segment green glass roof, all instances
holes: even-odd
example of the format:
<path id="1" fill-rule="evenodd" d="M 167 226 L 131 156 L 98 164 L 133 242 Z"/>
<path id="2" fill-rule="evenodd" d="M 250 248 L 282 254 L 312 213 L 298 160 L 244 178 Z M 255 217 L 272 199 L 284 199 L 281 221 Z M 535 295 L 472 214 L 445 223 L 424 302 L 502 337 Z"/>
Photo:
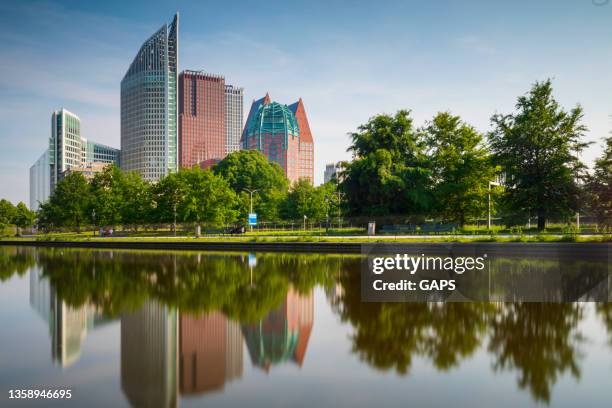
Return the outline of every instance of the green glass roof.
<path id="1" fill-rule="evenodd" d="M 247 136 L 259 135 L 267 133 L 275 134 L 282 133 L 286 135 L 299 136 L 299 128 L 295 116 L 287 106 L 276 102 L 273 102 L 266 105 L 261 105 L 256 113 L 251 119 L 248 125 Z"/>

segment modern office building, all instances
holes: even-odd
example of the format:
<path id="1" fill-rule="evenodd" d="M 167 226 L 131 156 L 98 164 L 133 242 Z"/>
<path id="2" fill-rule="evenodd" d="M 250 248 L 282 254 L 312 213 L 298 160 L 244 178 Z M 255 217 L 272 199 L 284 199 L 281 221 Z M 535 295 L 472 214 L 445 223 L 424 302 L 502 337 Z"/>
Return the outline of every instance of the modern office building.
<path id="1" fill-rule="evenodd" d="M 170 24 L 165 24 L 142 45 L 121 82 L 121 169 L 138 172 L 145 180 L 156 181 L 161 177 L 178 170 L 179 161 L 178 120 L 178 43 L 179 17 L 177 12 Z"/>
<path id="2" fill-rule="evenodd" d="M 83 140 L 81 136 L 80 121 L 79 117 L 65 109 L 61 109 L 52 113 L 51 136 L 49 140 L 49 151 L 51 171 L 51 193 L 55 186 L 61 179 L 63 172 L 69 168 L 81 165 L 85 155 L 83 151 Z"/>
<path id="3" fill-rule="evenodd" d="M 253 101 L 241 139 L 242 148 L 261 151 L 270 161 L 278 163 L 284 171 L 286 176 L 292 183 L 302 178 L 307 179 L 312 184 L 314 180 L 314 144 L 303 102 L 301 98 L 295 103 L 288 106 L 271 100 L 267 93 L 263 98 Z"/>
<path id="4" fill-rule="evenodd" d="M 243 372 L 243 339 L 239 324 L 229 319 L 221 312 L 217 311 L 205 315 L 195 316 L 181 313 L 180 320 L 180 335 L 179 370 L 180 376 L 179 387 L 181 395 L 192 395 L 223 390 L 226 383 L 241 377 Z"/>
<path id="5" fill-rule="evenodd" d="M 83 163 L 104 163 L 108 164 L 113 163 L 120 165 L 120 150 L 106 145 L 84 139 L 83 140 L 83 151 L 84 155 L 83 159 Z"/>
<path id="6" fill-rule="evenodd" d="M 50 195 L 51 181 L 50 182 L 51 171 L 49 150 L 46 150 L 35 163 L 30 167 L 29 180 L 30 185 L 29 204 L 29 208 L 33 211 L 37 211 L 41 203 L 46 202 Z"/>
<path id="7" fill-rule="evenodd" d="M 226 155 L 240 149 L 240 141 L 243 125 L 243 113 L 244 105 L 243 88 L 235 87 L 231 85 L 225 85 L 225 92 L 226 116 Z"/>
<path id="8" fill-rule="evenodd" d="M 312 185 L 314 182 L 314 144 L 312 136 L 303 101 L 301 98 L 293 104 L 289 105 L 289 109 L 293 112 L 296 118 L 300 132 L 299 142 L 299 152 L 298 175 L 299 179 L 307 179 Z"/>
<path id="9" fill-rule="evenodd" d="M 180 155 L 179 162 L 181 167 L 190 168 L 202 162 L 214 159 L 220 159 L 224 157 L 226 152 L 226 120 L 225 97 L 225 80 L 223 76 L 211 74 L 200 71 L 193 71 L 185 70 L 179 76 L 179 92 L 181 96 L 179 100 L 179 135 Z"/>
<path id="10" fill-rule="evenodd" d="M 205 167 L 222 159 L 229 153 L 239 149 L 240 134 L 242 129 L 243 107 L 243 89 L 225 84 L 225 78 L 220 75 L 206 73 L 202 71 L 185 70 L 179 76 L 179 144 L 180 148 L 179 163 L 181 167 L 189 168 L 198 165 Z"/>
<path id="11" fill-rule="evenodd" d="M 331 164 L 326 164 L 326 167 L 324 173 L 324 183 L 331 181 L 333 177 L 337 174 L 338 166 L 336 163 L 329 163 Z"/>
<path id="12" fill-rule="evenodd" d="M 51 135 L 49 139 L 48 148 L 34 164 L 30 169 L 30 206 L 31 210 L 37 210 L 40 204 L 45 202 L 53 191 L 57 183 L 63 178 L 66 173 L 75 168 L 95 167 L 100 168 L 111 163 L 119 164 L 120 150 L 83 138 L 81 132 L 81 122 L 78 116 L 63 108 L 52 113 L 51 124 Z"/>

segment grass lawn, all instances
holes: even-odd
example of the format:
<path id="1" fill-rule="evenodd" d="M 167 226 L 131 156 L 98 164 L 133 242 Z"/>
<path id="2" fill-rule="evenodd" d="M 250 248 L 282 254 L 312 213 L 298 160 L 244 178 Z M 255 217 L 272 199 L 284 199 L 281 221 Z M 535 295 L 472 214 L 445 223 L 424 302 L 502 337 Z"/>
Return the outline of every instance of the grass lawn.
<path id="1" fill-rule="evenodd" d="M 353 236 L 326 236 L 322 235 L 300 236 L 263 236 L 259 235 L 225 236 L 205 236 L 198 238 L 191 236 L 166 237 L 148 236 L 109 237 L 100 238 L 92 236 L 91 231 L 81 233 L 55 233 L 23 238 L 5 237 L 1 240 L 56 241 L 114 241 L 197 242 L 285 242 L 331 242 L 354 243 L 397 242 L 413 243 L 418 242 L 612 242 L 612 234 L 589 235 L 563 234 L 525 234 L 509 236 L 488 235 L 460 236 L 431 236 L 413 237 L 391 236 L 378 236 L 369 238 Z"/>

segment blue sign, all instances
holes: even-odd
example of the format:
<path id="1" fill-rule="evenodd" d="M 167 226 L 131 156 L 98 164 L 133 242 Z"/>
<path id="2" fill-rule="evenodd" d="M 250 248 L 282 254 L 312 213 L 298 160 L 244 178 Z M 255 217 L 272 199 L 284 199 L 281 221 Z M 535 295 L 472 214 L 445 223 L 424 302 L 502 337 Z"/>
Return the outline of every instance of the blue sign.
<path id="1" fill-rule="evenodd" d="M 248 224 L 251 225 L 256 225 L 257 223 L 257 214 L 255 213 L 249 213 L 248 218 Z"/>

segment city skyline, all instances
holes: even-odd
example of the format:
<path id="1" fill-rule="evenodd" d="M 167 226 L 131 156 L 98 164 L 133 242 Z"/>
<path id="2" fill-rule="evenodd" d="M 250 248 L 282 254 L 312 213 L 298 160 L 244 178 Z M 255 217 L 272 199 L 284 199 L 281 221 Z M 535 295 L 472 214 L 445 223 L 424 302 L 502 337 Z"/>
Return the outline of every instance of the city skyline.
<path id="1" fill-rule="evenodd" d="M 79 113 L 84 123 L 83 135 L 112 146 L 119 145 L 119 81 L 144 38 L 177 10 L 181 13 L 181 70 L 191 66 L 222 74 L 244 87 L 247 101 L 268 90 L 283 101 L 299 96 L 309 102 L 309 113 L 313 134 L 318 135 L 315 153 L 315 184 L 321 183 L 325 164 L 349 158 L 347 134 L 376 113 L 391 113 L 401 108 L 412 109 L 417 126 L 436 112 L 449 109 L 482 131 L 490 130 L 489 119 L 494 112 L 510 113 L 518 96 L 526 93 L 532 83 L 552 76 L 559 101 L 567 109 L 580 102 L 585 109 L 585 123 L 590 129 L 585 140 L 597 142 L 581 156 L 590 166 L 601 150 L 600 139 L 609 133 L 612 109 L 609 99 L 610 81 L 607 74 L 612 62 L 605 39 L 610 37 L 611 5 L 597 6 L 590 1 L 520 3 L 499 5 L 486 2 L 461 3 L 445 2 L 444 7 L 419 4 L 383 3 L 377 7 L 359 4 L 348 11 L 346 3 L 333 4 L 327 14 L 317 5 L 285 5 L 269 15 L 272 4 L 254 14 L 239 9 L 237 15 L 215 4 L 159 6 L 146 9 L 133 4 L 118 12 L 113 4 L 83 5 L 70 2 L 11 3 L 1 5 L 3 52 L 9 62 L 3 65 L 0 98 L 3 108 L 0 136 L 3 146 L 0 194 L 14 202 L 28 200 L 28 167 L 39 157 L 48 136 L 48 112 L 62 106 Z M 298 16 L 300 32 L 287 37 L 269 35 L 288 26 L 261 23 L 267 18 L 277 20 L 287 12 Z M 61 58 L 50 59 L 44 50 L 56 42 L 64 42 L 64 49 L 53 49 Z M 233 19 L 202 11 L 208 6 Z M 35 72 L 40 76 L 35 85 L 26 79 Z"/>

